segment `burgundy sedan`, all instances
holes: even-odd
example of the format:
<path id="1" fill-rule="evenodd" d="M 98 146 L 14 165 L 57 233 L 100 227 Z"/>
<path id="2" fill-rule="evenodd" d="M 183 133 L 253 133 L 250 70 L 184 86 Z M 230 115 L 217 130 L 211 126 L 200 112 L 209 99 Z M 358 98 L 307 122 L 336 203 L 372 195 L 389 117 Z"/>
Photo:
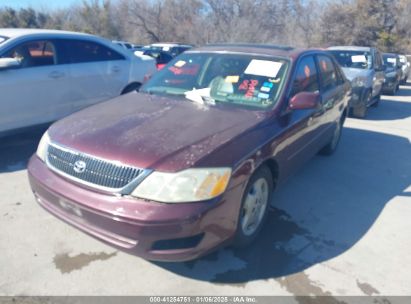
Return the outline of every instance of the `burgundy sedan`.
<path id="1" fill-rule="evenodd" d="M 79 112 L 55 123 L 44 135 L 35 154 L 29 162 L 29 179 L 34 194 L 39 204 L 52 214 L 83 231 L 117 248 L 150 260 L 179 261 L 197 258 L 224 244 L 247 245 L 253 241 L 261 229 L 271 202 L 273 189 L 303 163 L 317 153 L 333 154 L 338 144 L 351 93 L 350 85 L 332 56 L 320 50 L 304 50 L 266 45 L 239 45 L 212 45 L 188 51 L 172 61 L 137 92 L 127 94 Z"/>

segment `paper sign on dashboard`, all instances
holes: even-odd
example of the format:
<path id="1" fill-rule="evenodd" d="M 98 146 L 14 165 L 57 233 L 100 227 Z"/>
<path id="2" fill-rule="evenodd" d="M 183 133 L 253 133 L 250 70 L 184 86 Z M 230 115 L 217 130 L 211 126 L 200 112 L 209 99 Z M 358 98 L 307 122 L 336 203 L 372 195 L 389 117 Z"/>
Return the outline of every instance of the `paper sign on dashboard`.
<path id="1" fill-rule="evenodd" d="M 253 75 L 262 76 L 273 78 L 277 77 L 277 75 L 282 66 L 282 63 L 280 62 L 271 61 L 267 60 L 260 60 L 252 59 L 244 73 Z"/>

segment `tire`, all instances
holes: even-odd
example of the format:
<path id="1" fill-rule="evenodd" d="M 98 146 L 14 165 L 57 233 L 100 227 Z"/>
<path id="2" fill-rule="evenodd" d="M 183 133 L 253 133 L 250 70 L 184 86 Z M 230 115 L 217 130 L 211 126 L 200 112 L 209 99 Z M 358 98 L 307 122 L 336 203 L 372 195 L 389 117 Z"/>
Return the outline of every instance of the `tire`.
<path id="1" fill-rule="evenodd" d="M 141 87 L 141 84 L 139 83 L 132 83 L 128 85 L 122 90 L 121 95 L 123 95 L 131 92 L 136 91 Z"/>
<path id="2" fill-rule="evenodd" d="M 391 97 L 392 96 L 395 96 L 398 90 L 398 86 L 400 85 L 396 85 L 390 92 Z"/>
<path id="3" fill-rule="evenodd" d="M 262 228 L 267 216 L 267 212 L 271 201 L 273 189 L 274 187 L 271 172 L 267 166 L 262 166 L 253 174 L 249 180 L 243 195 L 237 223 L 237 227 L 233 242 L 233 246 L 239 248 L 245 247 L 253 242 Z"/>
<path id="4" fill-rule="evenodd" d="M 375 101 L 373 102 L 372 107 L 378 107 L 381 100 L 381 93 L 375 97 Z"/>
<path id="5" fill-rule="evenodd" d="M 326 156 L 329 156 L 333 154 L 336 150 L 341 137 L 343 126 L 344 117 L 341 117 L 337 124 L 337 125 L 332 138 L 329 143 L 320 150 L 319 154 Z"/>
<path id="6" fill-rule="evenodd" d="M 371 103 L 372 93 L 370 90 L 368 90 L 364 92 L 363 97 L 361 101 L 361 104 L 357 106 L 352 109 L 353 116 L 359 118 L 365 118 L 367 113 L 368 105 Z"/>
<path id="7" fill-rule="evenodd" d="M 360 105 L 358 106 L 353 108 L 352 111 L 353 116 L 359 118 L 365 118 L 367 113 L 367 107 L 364 105 Z"/>

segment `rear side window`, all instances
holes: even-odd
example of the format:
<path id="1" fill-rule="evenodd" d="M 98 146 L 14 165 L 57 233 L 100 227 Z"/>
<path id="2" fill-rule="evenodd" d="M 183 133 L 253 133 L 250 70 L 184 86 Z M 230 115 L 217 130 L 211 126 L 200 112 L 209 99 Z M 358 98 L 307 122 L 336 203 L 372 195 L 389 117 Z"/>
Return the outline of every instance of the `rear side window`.
<path id="1" fill-rule="evenodd" d="M 95 42 L 79 40 L 65 40 L 64 43 L 65 47 L 66 59 L 66 63 L 78 63 L 95 62 L 104 61 L 121 60 L 125 59 L 124 56 L 113 50 L 101 44 Z"/>
<path id="2" fill-rule="evenodd" d="M 9 57 L 17 59 L 20 63 L 22 68 L 35 67 L 43 66 L 47 66 L 56 64 L 56 50 L 55 45 L 51 41 L 43 40 L 33 41 L 23 43 L 15 47 L 6 53 L 3 57 Z"/>
<path id="3" fill-rule="evenodd" d="M 323 90 L 328 90 L 333 88 L 337 86 L 339 82 L 337 75 L 336 69 L 332 60 L 332 59 L 327 56 L 319 55 L 318 57 L 318 61 L 320 72 L 320 77 L 322 85 Z"/>
<path id="4" fill-rule="evenodd" d="M 0 37 L 0 44 L 7 40 L 7 37 L 1 36 Z"/>
<path id="5" fill-rule="evenodd" d="M 298 64 L 298 65 L 293 83 L 293 86 L 291 96 L 293 96 L 301 92 L 315 92 L 319 90 L 319 86 L 317 70 L 315 63 L 314 56 L 307 56 L 302 59 Z"/>

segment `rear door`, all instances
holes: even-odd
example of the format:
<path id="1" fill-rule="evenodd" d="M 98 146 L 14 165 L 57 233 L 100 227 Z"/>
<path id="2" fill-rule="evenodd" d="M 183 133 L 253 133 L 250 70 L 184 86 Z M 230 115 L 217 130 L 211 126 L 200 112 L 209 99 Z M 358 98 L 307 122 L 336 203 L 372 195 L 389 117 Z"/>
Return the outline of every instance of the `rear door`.
<path id="1" fill-rule="evenodd" d="M 130 65 L 126 57 L 117 51 L 97 42 L 93 41 L 76 39 L 65 39 L 60 41 L 65 50 L 65 59 L 68 64 L 71 87 L 71 99 L 73 111 L 75 111 L 96 103 L 118 96 L 128 83 Z"/>
<path id="2" fill-rule="evenodd" d="M 56 45 L 52 40 L 43 39 L 27 40 L 18 44 L 13 46 L 0 55 L 2 57 L 10 57 L 18 59 L 21 64 L 20 68 L 0 71 L 0 90 L 1 94 L 0 111 L 0 131 L 4 131 L 49 122 L 57 119 L 67 114 L 69 85 L 67 66 L 59 64 L 59 55 Z"/>
<path id="3" fill-rule="evenodd" d="M 321 86 L 320 91 L 322 103 L 322 118 L 319 123 L 317 147 L 320 149 L 328 143 L 334 132 L 335 124 L 341 116 L 341 113 L 344 109 L 344 100 L 346 92 L 345 89 L 345 82 L 334 60 L 330 56 L 321 54 L 317 56 L 317 64 L 318 64 Z"/>

